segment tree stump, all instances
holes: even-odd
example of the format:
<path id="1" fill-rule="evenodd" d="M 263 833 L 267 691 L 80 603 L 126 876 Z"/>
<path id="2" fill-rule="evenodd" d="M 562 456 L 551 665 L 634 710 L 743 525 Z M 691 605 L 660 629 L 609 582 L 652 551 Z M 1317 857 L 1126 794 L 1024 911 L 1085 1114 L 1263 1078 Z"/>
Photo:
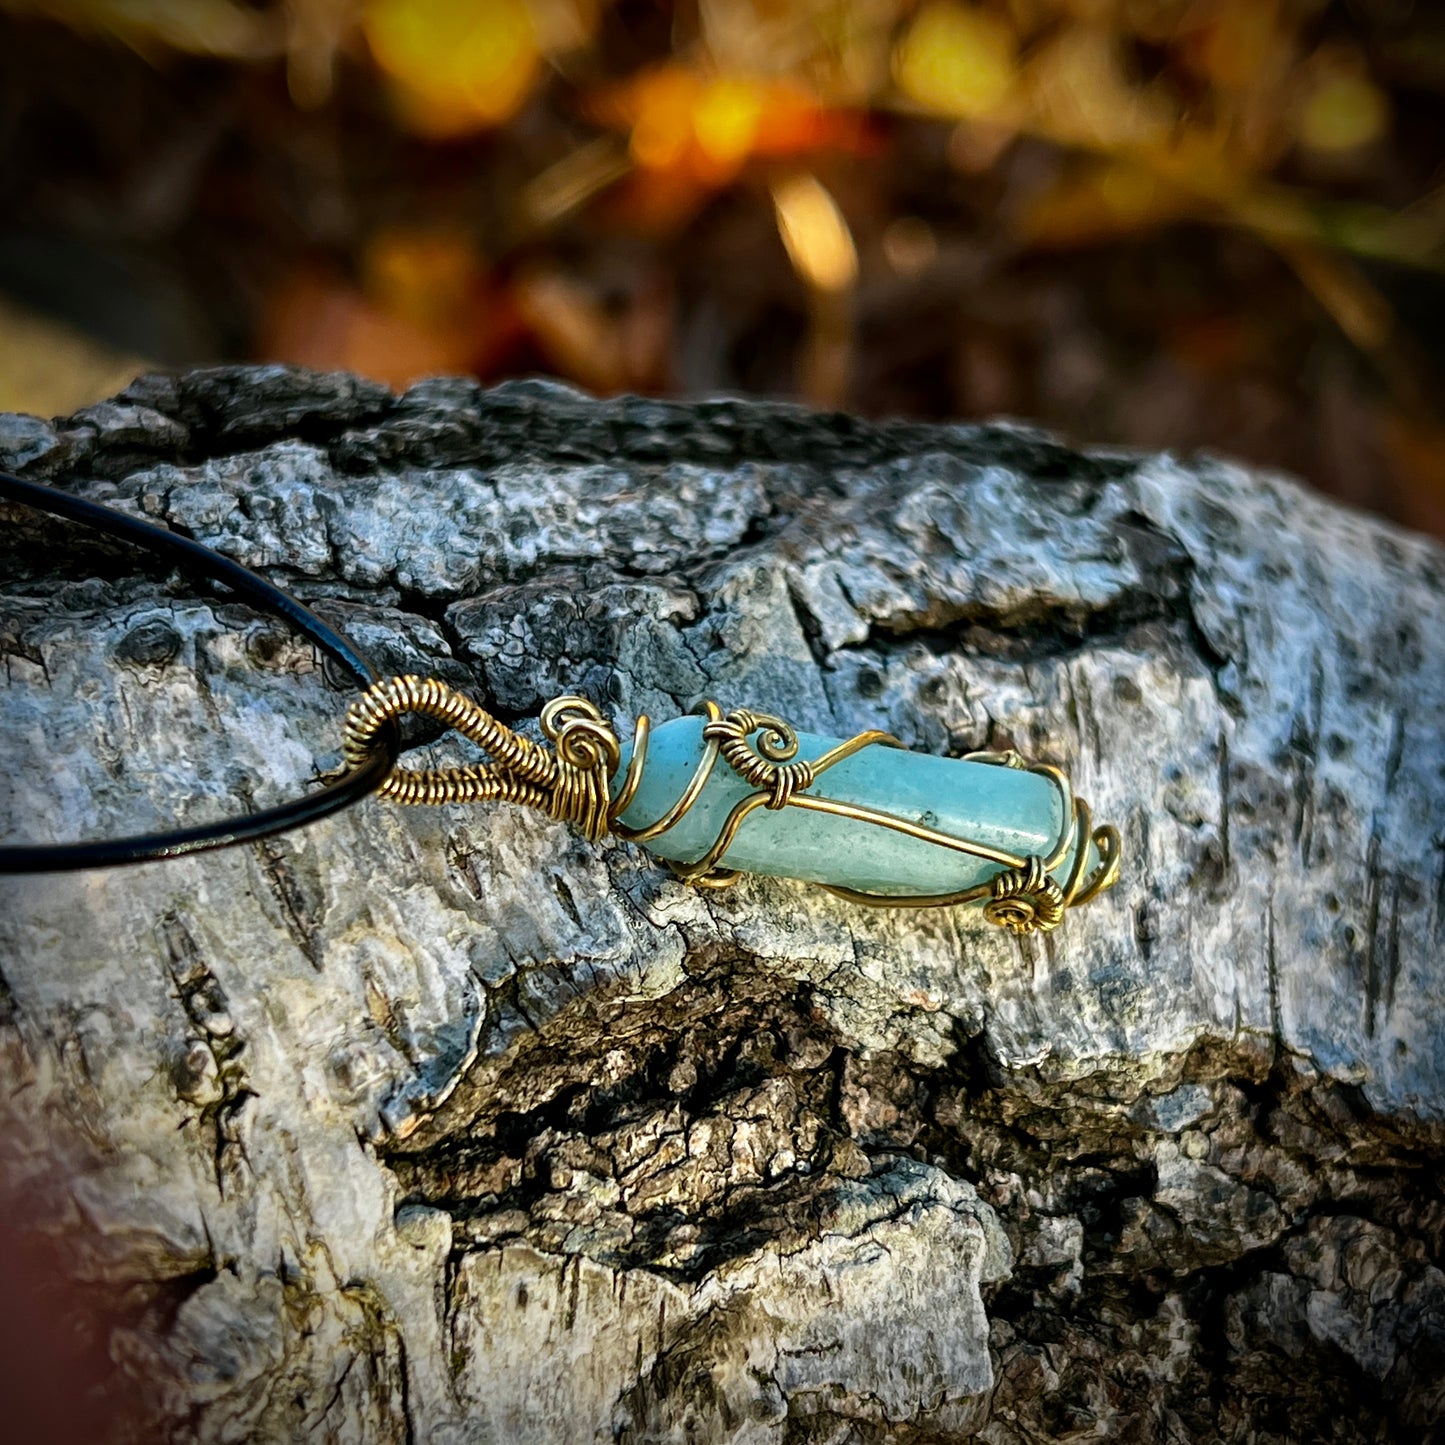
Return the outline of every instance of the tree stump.
<path id="1" fill-rule="evenodd" d="M 687 889 L 626 844 L 590 845 L 555 821 L 506 807 L 400 810 L 376 801 L 266 844 L 130 869 L 4 881 L 0 910 L 4 1213 L 12 1230 L 48 1237 L 91 1311 L 96 1347 L 134 1407 L 122 1439 L 470 1442 L 1378 1441 L 1439 1438 L 1445 1416 L 1444 1131 L 1445 553 L 1435 544 L 1223 460 L 1072 451 L 1023 426 L 872 424 L 759 402 L 593 401 L 557 385 L 426 381 L 399 398 L 362 380 L 271 367 L 148 377 L 67 421 L 3 420 L 0 459 L 13 470 L 158 519 L 265 573 L 353 635 L 385 671 L 437 673 L 525 731 L 550 695 L 580 691 L 620 721 L 677 716 L 707 696 L 836 736 L 878 726 L 929 752 L 1009 747 L 1061 765 L 1125 842 L 1120 884 L 1049 934 L 1015 938 L 967 910 L 875 911 L 765 878 L 714 894 Z M 346 691 L 280 626 L 104 540 L 14 507 L 5 518 L 0 726 L 6 835 L 50 842 L 194 822 L 290 797 L 337 764 Z M 465 755 L 436 731 L 410 734 L 417 760 Z"/>

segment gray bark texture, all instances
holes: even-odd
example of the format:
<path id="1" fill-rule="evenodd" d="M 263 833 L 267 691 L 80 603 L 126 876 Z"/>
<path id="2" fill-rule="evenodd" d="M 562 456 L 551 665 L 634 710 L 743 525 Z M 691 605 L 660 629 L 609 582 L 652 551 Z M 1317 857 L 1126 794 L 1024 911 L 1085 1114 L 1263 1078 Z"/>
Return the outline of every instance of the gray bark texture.
<path id="1" fill-rule="evenodd" d="M 1007 747 L 1059 764 L 1125 843 L 1120 884 L 1051 934 L 1015 939 L 968 911 L 876 912 L 779 880 L 693 892 L 618 842 L 595 847 L 546 817 L 507 809 L 358 807 L 336 819 L 251 848 L 109 872 L 5 881 L 0 896 L 0 1145 L 9 1224 L 47 1237 L 106 1322 L 99 1347 L 144 1405 L 133 1439 L 803 1444 L 1084 1441 L 1366 1442 L 1445 1439 L 1445 976 L 1445 551 L 1281 480 L 1214 459 L 1074 452 L 1023 426 L 876 425 L 759 402 L 593 401 L 557 385 L 427 381 L 399 398 L 357 379 L 264 367 L 151 378 L 63 422 L 0 421 L 0 462 L 166 523 L 266 573 L 349 631 L 386 671 L 435 672 L 528 731 L 552 694 L 580 690 L 619 720 L 670 718 L 709 696 L 837 736 L 876 726 L 930 752 Z M 2 799 L 7 836 L 53 841 L 189 823 L 281 800 L 336 766 L 346 691 L 284 628 L 96 537 L 15 508 L 6 513 L 0 598 Z M 467 756 L 436 731 L 409 734 L 412 763 Z"/>

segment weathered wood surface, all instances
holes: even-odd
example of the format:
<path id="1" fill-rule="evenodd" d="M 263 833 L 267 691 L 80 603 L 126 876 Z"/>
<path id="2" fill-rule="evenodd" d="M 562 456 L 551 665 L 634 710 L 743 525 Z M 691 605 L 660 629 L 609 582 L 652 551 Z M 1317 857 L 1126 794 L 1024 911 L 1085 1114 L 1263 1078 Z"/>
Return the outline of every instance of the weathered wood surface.
<path id="1" fill-rule="evenodd" d="M 1445 744 L 1445 555 L 1436 545 L 1221 461 L 1074 453 L 1019 427 L 874 426 L 754 403 L 593 402 L 558 387 L 428 382 L 399 399 L 359 381 L 269 369 L 141 379 L 122 398 L 54 426 L 15 417 L 0 423 L 0 462 L 177 526 L 295 589 L 395 670 L 438 671 L 520 721 L 556 691 L 583 690 L 620 718 L 673 716 L 709 694 L 833 734 L 880 726 L 927 750 L 1009 745 L 1061 763 L 1126 846 L 1119 887 L 1044 939 L 1016 941 L 967 914 L 863 911 L 801 886 L 753 879 L 722 895 L 688 892 L 623 845 L 594 848 L 542 817 L 479 808 L 400 812 L 376 803 L 264 846 L 132 870 L 6 882 L 0 900 L 5 1214 L 62 1240 L 71 1269 L 114 1314 L 108 1349 L 160 1419 L 143 1438 L 494 1441 L 1367 1440 L 1437 1438 L 1445 1416 L 1445 1210 L 1438 1182 L 1445 1122 Z M 288 795 L 337 761 L 340 694 L 305 647 L 243 609 L 168 582 L 131 555 L 17 511 L 5 521 L 0 795 L 8 833 L 55 840 L 195 820 Z"/>

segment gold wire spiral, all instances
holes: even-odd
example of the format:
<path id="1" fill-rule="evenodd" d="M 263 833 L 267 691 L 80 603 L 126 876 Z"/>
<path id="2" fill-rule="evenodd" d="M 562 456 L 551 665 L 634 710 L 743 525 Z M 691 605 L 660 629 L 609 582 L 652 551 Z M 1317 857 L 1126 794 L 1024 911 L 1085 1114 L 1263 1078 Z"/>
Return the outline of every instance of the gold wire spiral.
<path id="1" fill-rule="evenodd" d="M 551 701 L 541 717 L 544 734 L 557 745 L 555 751 L 518 735 L 477 704 L 436 679 L 408 675 L 373 684 L 348 710 L 343 735 L 343 751 L 349 765 L 356 766 L 370 754 L 377 733 L 390 721 L 409 712 L 428 717 L 468 737 L 490 755 L 490 763 L 431 770 L 394 769 L 380 788 L 380 796 L 404 805 L 500 801 L 531 807 L 559 820 L 573 823 L 593 842 L 605 837 L 610 804 L 610 779 L 621 755 L 617 738 L 590 701 L 572 696 Z"/>
<path id="2" fill-rule="evenodd" d="M 1044 870 L 1043 860 L 1036 855 L 1028 859 L 1024 868 L 1007 869 L 994 878 L 991 885 L 991 897 L 984 907 L 984 916 L 990 922 L 1021 936 L 1033 931 L 1050 931 L 1061 922 L 1067 905 L 1064 891 Z"/>
<path id="3" fill-rule="evenodd" d="M 799 746 L 796 734 L 789 724 L 771 715 L 740 709 L 705 724 L 703 731 L 704 739 L 717 742 L 719 751 L 724 760 L 746 783 L 769 793 L 765 807 L 775 810 L 785 807 L 795 794 L 809 788 L 817 777 L 814 767 L 809 762 L 792 762 Z M 761 732 L 755 748 L 749 741 L 749 734 Z"/>

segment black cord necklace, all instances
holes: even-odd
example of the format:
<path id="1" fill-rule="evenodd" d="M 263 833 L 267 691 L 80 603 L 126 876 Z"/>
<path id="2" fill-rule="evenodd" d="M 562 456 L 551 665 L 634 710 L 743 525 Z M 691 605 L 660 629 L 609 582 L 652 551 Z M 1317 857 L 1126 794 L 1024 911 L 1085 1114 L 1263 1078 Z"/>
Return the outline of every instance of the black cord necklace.
<path id="1" fill-rule="evenodd" d="M 396 764 L 400 736 L 393 721 L 376 736 L 376 745 L 325 787 L 294 801 L 256 813 L 201 826 L 111 840 L 55 845 L 16 845 L 0 847 L 0 872 L 13 874 L 69 871 L 150 861 L 249 842 L 321 819 L 345 808 L 378 789 Z M 23 504 L 90 527 L 164 557 L 189 574 L 221 584 L 263 612 L 282 619 L 343 668 L 360 689 L 378 682 L 377 671 L 353 643 L 292 597 L 235 561 L 176 533 L 108 507 L 0 471 L 0 499 Z"/>

